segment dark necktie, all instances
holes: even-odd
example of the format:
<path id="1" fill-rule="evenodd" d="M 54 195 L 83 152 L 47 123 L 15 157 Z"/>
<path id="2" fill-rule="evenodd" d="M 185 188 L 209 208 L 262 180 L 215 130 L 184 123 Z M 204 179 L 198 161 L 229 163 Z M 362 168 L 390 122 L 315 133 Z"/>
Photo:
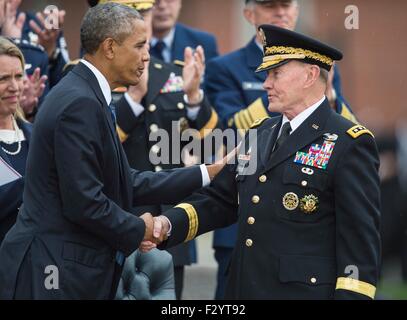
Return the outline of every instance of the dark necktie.
<path id="1" fill-rule="evenodd" d="M 155 57 L 163 61 L 164 61 L 164 59 L 163 52 L 166 47 L 166 44 L 161 40 L 159 40 L 150 50 L 150 54 Z"/>
<path id="2" fill-rule="evenodd" d="M 108 107 L 112 120 L 114 128 L 116 127 L 116 108 L 114 104 L 112 103 L 110 103 L 110 105 Z"/>
<path id="3" fill-rule="evenodd" d="M 291 130 L 290 122 L 289 121 L 285 123 L 282 128 L 281 133 L 279 137 L 276 142 L 274 150 L 275 151 L 283 144 L 285 140 L 289 137 Z"/>

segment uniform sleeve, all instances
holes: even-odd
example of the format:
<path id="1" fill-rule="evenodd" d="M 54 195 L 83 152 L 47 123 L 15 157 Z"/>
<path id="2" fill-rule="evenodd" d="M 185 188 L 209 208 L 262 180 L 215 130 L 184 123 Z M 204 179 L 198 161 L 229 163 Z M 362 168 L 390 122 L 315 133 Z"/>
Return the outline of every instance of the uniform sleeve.
<path id="1" fill-rule="evenodd" d="M 227 165 L 216 177 L 210 186 L 195 193 L 173 208 L 163 214 L 168 217 L 172 225 L 172 233 L 168 240 L 163 244 L 163 248 L 171 247 L 183 242 L 187 242 L 202 234 L 218 228 L 224 227 L 236 222 L 238 209 L 237 198 L 237 191 L 234 166 Z"/>
<path id="2" fill-rule="evenodd" d="M 380 238 L 379 233 L 380 211 L 380 195 L 378 169 L 379 163 L 377 149 L 374 140 L 370 135 L 365 134 L 352 142 L 338 164 L 337 173 L 335 180 L 336 241 L 337 269 L 337 284 L 335 294 L 335 299 L 374 299 L 378 278 L 380 255 Z"/>
<path id="3" fill-rule="evenodd" d="M 107 127 L 103 125 L 103 114 L 99 104 L 95 100 L 83 98 L 71 104 L 60 117 L 56 125 L 54 141 L 55 147 L 55 161 L 59 179 L 59 185 L 61 197 L 62 212 L 65 217 L 73 223 L 79 225 L 85 230 L 105 240 L 112 247 L 128 255 L 139 247 L 145 232 L 145 225 L 143 220 L 123 210 L 104 194 L 103 166 L 102 168 L 104 150 L 103 143 Z"/>

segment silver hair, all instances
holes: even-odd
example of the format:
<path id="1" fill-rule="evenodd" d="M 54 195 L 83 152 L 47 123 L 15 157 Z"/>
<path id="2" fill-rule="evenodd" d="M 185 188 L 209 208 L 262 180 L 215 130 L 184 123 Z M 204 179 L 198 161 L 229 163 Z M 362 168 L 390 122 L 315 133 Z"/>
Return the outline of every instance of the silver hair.
<path id="1" fill-rule="evenodd" d="M 320 79 L 324 82 L 322 83 L 326 84 L 328 83 L 329 75 L 329 71 L 328 71 L 325 69 L 320 67 Z"/>
<path id="2" fill-rule="evenodd" d="M 255 3 L 255 0 L 250 0 L 246 3 L 246 7 L 247 6 L 251 5 Z M 298 5 L 298 1 L 297 0 L 293 0 L 291 1 L 293 5 Z"/>
<path id="3" fill-rule="evenodd" d="M 94 54 L 102 43 L 108 38 L 112 38 L 119 43 L 121 43 L 133 32 L 135 20 L 144 20 L 140 13 L 131 7 L 115 3 L 106 3 L 104 4 L 100 4 L 88 10 L 82 22 L 80 35 L 82 47 L 85 53 Z"/>

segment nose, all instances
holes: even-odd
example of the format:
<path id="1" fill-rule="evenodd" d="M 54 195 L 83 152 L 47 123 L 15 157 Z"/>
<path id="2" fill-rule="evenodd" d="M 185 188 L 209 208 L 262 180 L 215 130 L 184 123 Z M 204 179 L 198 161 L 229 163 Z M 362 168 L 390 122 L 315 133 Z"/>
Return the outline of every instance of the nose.
<path id="1" fill-rule="evenodd" d="M 143 59 L 143 62 L 147 63 L 147 62 L 151 61 L 150 60 L 149 45 L 146 45 L 145 51 L 144 51 L 142 59 Z"/>
<path id="2" fill-rule="evenodd" d="M 19 90 L 20 86 L 19 85 L 20 81 L 14 77 L 10 80 L 8 88 L 9 90 L 10 91 L 15 92 Z"/>
<path id="3" fill-rule="evenodd" d="M 275 9 L 275 11 L 276 15 L 280 16 L 280 17 L 285 15 L 286 11 L 286 8 L 285 7 L 281 5 L 277 5 Z"/>
<path id="4" fill-rule="evenodd" d="M 263 84 L 263 88 L 267 91 L 271 89 L 272 89 L 272 78 L 271 80 L 272 76 L 271 78 L 270 73 L 268 73 L 268 75 L 266 79 Z"/>

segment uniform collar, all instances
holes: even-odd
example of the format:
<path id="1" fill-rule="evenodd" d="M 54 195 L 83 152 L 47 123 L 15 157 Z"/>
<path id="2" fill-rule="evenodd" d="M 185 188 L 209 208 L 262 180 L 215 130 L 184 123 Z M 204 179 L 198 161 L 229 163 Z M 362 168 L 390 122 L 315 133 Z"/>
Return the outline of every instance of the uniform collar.
<path id="1" fill-rule="evenodd" d="M 174 40 L 175 34 L 175 27 L 171 29 L 172 30 L 168 33 L 169 34 L 162 39 L 159 39 L 155 37 L 152 37 L 150 44 L 151 44 L 151 47 L 153 47 L 156 45 L 159 40 L 163 41 L 168 49 L 170 49 L 172 46 Z"/>
<path id="2" fill-rule="evenodd" d="M 291 129 L 292 129 L 290 134 L 292 134 L 309 116 L 323 103 L 326 98 L 324 95 L 320 100 L 311 106 L 307 108 L 290 121 L 289 120 L 285 115 L 283 115 L 281 129 L 286 122 L 290 122 Z"/>
<path id="3" fill-rule="evenodd" d="M 91 71 L 95 76 L 98 82 L 100 88 L 107 104 L 109 106 L 112 100 L 111 89 L 107 80 L 103 74 L 92 64 L 84 59 L 81 59 L 80 62 L 82 63 L 91 70 Z"/>

